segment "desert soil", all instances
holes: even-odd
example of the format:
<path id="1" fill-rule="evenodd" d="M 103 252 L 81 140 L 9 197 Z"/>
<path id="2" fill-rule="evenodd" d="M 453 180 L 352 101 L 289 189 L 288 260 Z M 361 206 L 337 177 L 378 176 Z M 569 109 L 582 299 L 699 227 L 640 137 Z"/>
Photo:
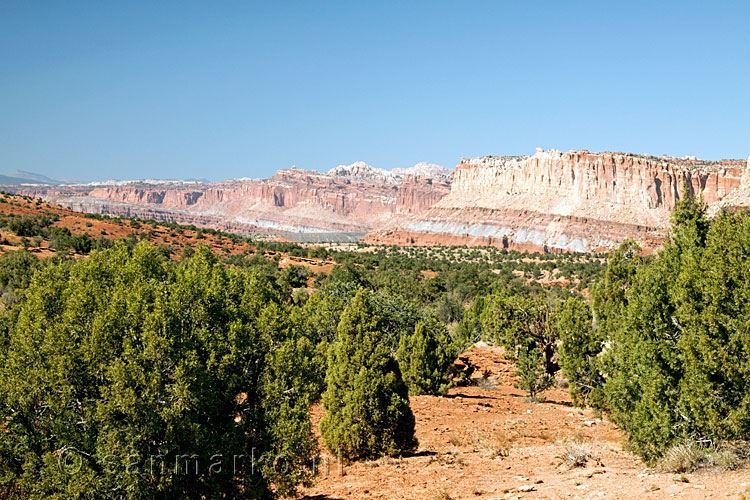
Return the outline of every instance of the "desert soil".
<path id="1" fill-rule="evenodd" d="M 93 240 L 103 236 L 109 239 L 125 238 L 130 234 L 142 235 L 146 233 L 153 244 L 164 244 L 172 248 L 174 252 L 173 258 L 180 254 L 184 245 L 188 243 L 195 247 L 206 244 L 216 255 L 240 254 L 256 248 L 246 241 L 233 242 L 228 238 L 206 233 L 199 239 L 196 231 L 187 229 L 177 232 L 168 226 L 157 223 L 155 227 L 145 223 L 136 228 L 130 225 L 129 220 L 103 219 L 87 218 L 83 213 L 64 208 L 58 205 L 12 195 L 0 195 L 0 217 L 7 217 L 10 213 L 19 216 L 27 215 L 36 217 L 56 215 L 60 218 L 51 227 L 66 227 L 73 233 L 87 233 Z M 293 265 L 305 266 L 316 272 L 330 272 L 335 263 L 331 260 L 312 258 L 294 257 L 285 252 L 267 251 L 266 256 L 271 258 L 280 253 L 279 267 L 283 268 Z M 10 244 L 0 244 L 0 254 L 17 250 L 21 247 L 21 239 L 6 228 L 0 232 L 0 240 L 6 239 Z M 28 250 L 41 258 L 54 255 L 55 251 L 49 247 L 49 242 L 44 240 L 37 246 L 31 245 Z M 35 238 L 27 238 L 31 244 Z"/>
<path id="2" fill-rule="evenodd" d="M 574 408 L 565 389 L 551 389 L 544 394 L 546 401 L 539 403 L 528 402 L 521 390 L 515 388 L 514 366 L 504 360 L 499 348 L 488 346 L 474 349 L 464 354 L 486 377 L 478 386 L 455 387 L 444 397 L 418 396 L 410 399 L 415 418 L 419 449 L 411 456 L 345 464 L 339 468 L 334 457 L 328 471 L 324 465 L 314 487 L 303 491 L 304 498 L 317 500 L 358 499 L 500 499 L 511 498 L 534 499 L 725 498 L 750 498 L 750 468 L 728 472 L 705 471 L 692 474 L 667 473 L 648 467 L 635 456 L 623 449 L 623 435 L 612 422 L 599 419 L 590 411 Z M 561 457 L 567 449 L 585 458 L 585 464 L 574 466 Z M 315 429 L 325 410 L 319 405 L 313 408 L 313 421 Z"/>

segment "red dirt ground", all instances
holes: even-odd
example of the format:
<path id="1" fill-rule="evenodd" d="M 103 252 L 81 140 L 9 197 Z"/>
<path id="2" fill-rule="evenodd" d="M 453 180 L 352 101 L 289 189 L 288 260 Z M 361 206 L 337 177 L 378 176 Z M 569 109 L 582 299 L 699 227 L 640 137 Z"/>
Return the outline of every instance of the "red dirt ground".
<path id="1" fill-rule="evenodd" d="M 315 486 L 302 492 L 311 500 L 359 499 L 491 499 L 520 498 L 524 499 L 741 498 L 750 485 L 750 469 L 722 473 L 704 472 L 683 475 L 662 472 L 649 468 L 635 456 L 623 450 L 621 433 L 612 422 L 598 419 L 589 409 L 584 411 L 573 407 L 566 390 L 556 388 L 545 392 L 546 403 L 527 403 L 522 391 L 514 388 L 513 366 L 502 358 L 501 349 L 494 347 L 479 347 L 467 353 L 471 363 L 490 373 L 488 381 L 478 386 L 453 388 L 446 397 L 420 396 L 411 398 L 411 406 L 416 418 L 416 431 L 420 447 L 413 456 L 345 464 L 341 475 L 333 459 L 329 473 L 318 476 Z M 575 445 L 591 454 L 592 458 L 582 467 L 569 466 L 561 456 L 566 447 Z M 313 408 L 313 422 L 316 428 L 325 411 L 319 405 Z"/>
<path id="2" fill-rule="evenodd" d="M 148 233 L 148 240 L 155 244 L 163 244 L 172 247 L 175 259 L 180 254 L 185 243 L 190 243 L 194 248 L 201 244 L 207 245 L 218 255 L 237 254 L 256 250 L 254 246 L 244 241 L 235 243 L 226 237 L 222 237 L 204 232 L 199 239 L 197 231 L 185 229 L 180 233 L 167 226 L 157 223 L 154 228 L 150 224 L 142 223 L 137 228 L 130 225 L 129 219 L 103 219 L 87 218 L 83 213 L 70 210 L 54 204 L 8 194 L 0 196 L 0 217 L 5 217 L 9 214 L 39 216 L 55 214 L 60 218 L 51 227 L 66 227 L 73 233 L 85 233 L 95 239 L 102 237 L 113 239 L 125 238 L 132 233 L 139 234 Z M 279 265 L 283 268 L 293 264 L 305 266 L 316 272 L 329 272 L 334 262 L 321 259 L 294 257 L 282 252 Z M 0 245 L 0 254 L 17 250 L 21 247 L 21 238 L 6 229 L 0 232 L 0 240 L 7 239 L 10 245 Z M 28 250 L 41 258 L 47 257 L 55 253 L 46 240 L 36 247 L 33 243 L 34 238 L 27 238 L 31 244 Z M 268 252 L 267 256 L 272 258 L 276 252 Z"/>

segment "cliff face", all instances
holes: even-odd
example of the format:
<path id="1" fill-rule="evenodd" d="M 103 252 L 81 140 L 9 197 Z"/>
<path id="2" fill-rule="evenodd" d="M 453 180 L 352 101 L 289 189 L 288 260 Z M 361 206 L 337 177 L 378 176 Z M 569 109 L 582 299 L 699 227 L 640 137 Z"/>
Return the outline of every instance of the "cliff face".
<path id="1" fill-rule="evenodd" d="M 376 180 L 291 169 L 280 171 L 270 179 L 252 180 L 234 180 L 217 183 L 155 182 L 122 182 L 93 185 L 22 187 L 19 192 L 44 199 L 81 211 L 140 217 L 221 228 L 232 231 L 250 231 L 265 230 L 299 232 L 366 232 L 382 226 L 395 217 L 405 214 L 415 214 L 426 209 L 448 193 L 450 183 L 411 175 L 389 176 Z"/>
<path id="2" fill-rule="evenodd" d="M 647 250 L 659 246 L 668 228 L 670 216 L 686 184 L 709 205 L 709 214 L 724 208 L 750 208 L 750 164 L 743 161 L 708 162 L 617 153 L 538 151 L 534 155 L 517 157 L 486 157 L 461 160 L 452 177 L 441 167 L 424 163 L 402 171 L 383 171 L 362 163 L 340 166 L 326 174 L 295 169 L 281 170 L 271 178 L 258 180 L 243 179 L 212 183 L 153 181 L 104 183 L 95 185 L 49 186 L 14 186 L 13 190 L 81 211 L 132 216 L 214 227 L 230 231 L 369 232 L 364 241 L 391 244 L 452 244 L 489 245 L 528 250 L 567 251 L 591 251 L 611 249 L 627 238 L 636 238 Z"/>
<path id="3" fill-rule="evenodd" d="M 450 194 L 419 215 L 390 225 L 367 236 L 366 241 L 381 243 L 422 244 L 448 243 L 457 244 L 489 244 L 511 248 L 557 251 L 589 251 L 612 248 L 626 238 L 635 238 L 648 248 L 657 245 L 668 229 L 670 214 L 681 196 L 683 184 L 687 183 L 694 194 L 702 195 L 712 209 L 734 198 L 733 205 L 742 205 L 741 184 L 750 183 L 746 162 L 732 161 L 708 162 L 617 153 L 591 153 L 587 151 L 558 152 L 537 150 L 536 155 L 520 157 L 486 157 L 462 160 L 456 170 Z"/>

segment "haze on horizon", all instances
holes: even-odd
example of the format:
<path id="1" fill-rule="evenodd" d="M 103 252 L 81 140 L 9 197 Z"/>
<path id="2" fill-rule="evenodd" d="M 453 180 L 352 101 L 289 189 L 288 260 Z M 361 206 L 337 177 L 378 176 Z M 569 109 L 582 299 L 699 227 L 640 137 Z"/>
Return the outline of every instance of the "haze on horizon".
<path id="1" fill-rule="evenodd" d="M 208 178 L 266 177 L 288 166 L 321 171 L 360 160 L 383 169 L 403 168 L 424 161 L 451 167 L 466 156 L 532 154 L 535 148 L 604 150 L 675 156 L 695 155 L 703 159 L 746 158 L 750 152 L 750 93 L 746 92 L 750 73 L 750 5 L 746 2 L 678 2 L 617 4 L 540 2 L 530 5 L 506 2 L 380 2 L 368 5 L 339 2 L 240 3 L 110 3 L 73 1 L 63 3 L 5 2 L 0 10 L 0 174 L 23 169 L 59 179 Z"/>

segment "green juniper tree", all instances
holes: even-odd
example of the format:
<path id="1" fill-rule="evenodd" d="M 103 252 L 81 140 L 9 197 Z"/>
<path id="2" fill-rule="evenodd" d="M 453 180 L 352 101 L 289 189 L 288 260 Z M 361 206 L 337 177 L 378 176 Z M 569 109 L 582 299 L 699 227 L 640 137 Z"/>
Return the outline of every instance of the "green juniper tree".
<path id="1" fill-rule="evenodd" d="M 537 347 L 533 344 L 520 348 L 518 356 L 516 374 L 519 380 L 515 385 L 515 387 L 525 390 L 530 401 L 535 402 L 538 400 L 538 394 L 550 388 L 554 383 L 554 379 L 545 371 L 544 357 Z"/>
<path id="2" fill-rule="evenodd" d="M 556 312 L 557 328 L 561 340 L 558 349 L 560 366 L 563 374 L 569 382 L 569 391 L 574 404 L 578 406 L 588 405 L 599 409 L 603 408 L 603 387 L 605 379 L 602 374 L 601 360 L 599 358 L 603 348 L 602 330 L 593 328 L 593 321 L 591 308 L 585 300 L 579 297 L 571 297 L 560 304 Z"/>
<path id="3" fill-rule="evenodd" d="M 322 399 L 327 415 L 321 420 L 320 429 L 324 444 L 333 453 L 341 452 L 342 456 L 349 458 L 372 458 L 384 455 L 396 455 L 416 448 L 417 442 L 414 434 L 415 420 L 409 405 L 408 388 L 402 379 L 398 364 L 382 336 L 384 320 L 377 312 L 369 292 L 361 289 L 344 310 L 338 327 L 337 338 L 329 350 L 326 380 L 327 387 Z"/>
<path id="4" fill-rule="evenodd" d="M 655 461 L 673 444 L 685 439 L 697 439 L 704 442 L 745 439 L 750 431 L 750 384 L 748 356 L 750 352 L 750 269 L 747 258 L 750 248 L 750 219 L 747 213 L 721 213 L 714 220 L 707 218 L 705 205 L 693 199 L 686 190 L 673 215 L 670 237 L 656 258 L 641 262 L 629 276 L 619 301 L 620 318 L 615 321 L 613 316 L 599 325 L 609 347 L 602 352 L 606 378 L 604 391 L 611 416 L 627 433 L 629 446 L 648 461 Z"/>
<path id="5" fill-rule="evenodd" d="M 444 325 L 435 318 L 428 317 L 423 321 L 419 321 L 416 325 L 413 333 L 402 335 L 396 356 L 404 379 L 411 395 L 432 394 L 444 394 L 451 386 L 450 371 L 457 354 L 450 337 Z"/>
<path id="6" fill-rule="evenodd" d="M 0 491 L 17 498 L 262 498 L 293 493 L 297 484 L 309 481 L 310 475 L 302 466 L 316 452 L 307 409 L 310 401 L 303 378 L 291 362 L 306 346 L 286 343 L 269 335 L 270 327 L 264 322 L 277 317 L 281 299 L 271 284 L 254 273 L 222 266 L 205 246 L 198 249 L 192 259 L 174 265 L 144 242 L 131 251 L 120 242 L 112 249 L 93 253 L 87 260 L 48 265 L 34 276 L 16 315 L 0 365 Z M 281 455 L 294 474 L 281 474 L 272 459 Z"/>

